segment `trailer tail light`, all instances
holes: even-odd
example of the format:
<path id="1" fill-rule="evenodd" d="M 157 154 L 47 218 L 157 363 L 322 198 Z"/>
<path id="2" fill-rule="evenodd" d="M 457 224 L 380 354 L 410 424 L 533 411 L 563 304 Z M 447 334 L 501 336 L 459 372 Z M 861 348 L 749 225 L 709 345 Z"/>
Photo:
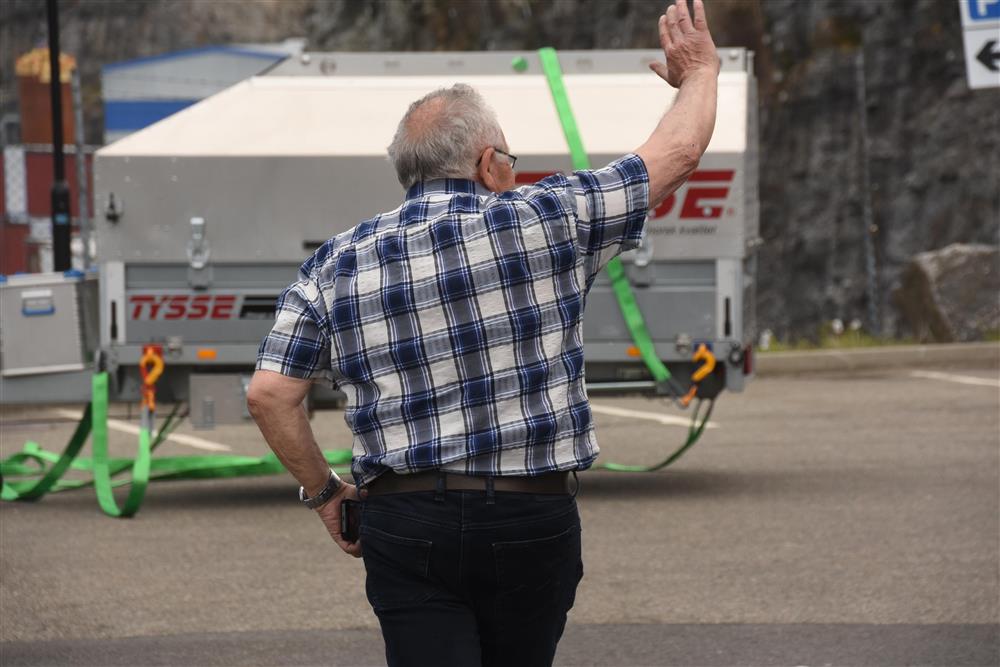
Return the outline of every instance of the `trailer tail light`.
<path id="1" fill-rule="evenodd" d="M 746 345 L 744 349 L 743 372 L 746 377 L 753 373 L 753 345 Z"/>

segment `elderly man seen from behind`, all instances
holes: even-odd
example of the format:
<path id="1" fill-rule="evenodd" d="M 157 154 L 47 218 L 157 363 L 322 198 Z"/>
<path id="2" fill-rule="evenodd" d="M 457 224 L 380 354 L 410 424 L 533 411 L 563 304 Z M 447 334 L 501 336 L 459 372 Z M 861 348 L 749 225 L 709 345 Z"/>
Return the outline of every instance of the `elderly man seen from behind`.
<path id="1" fill-rule="evenodd" d="M 551 665 L 583 572 L 579 515 L 568 475 L 590 467 L 599 453 L 584 383 L 581 324 L 586 294 L 604 264 L 640 240 L 648 211 L 678 188 L 694 170 L 714 130 L 719 62 L 698 0 L 691 18 L 684 0 L 678 0 L 659 20 L 659 34 L 668 61 L 650 66 L 669 84 L 680 89 L 675 102 L 643 145 L 602 169 L 550 177 L 515 190 L 514 157 L 495 116 L 472 87 L 461 85 L 435 91 L 413 103 L 403 118 L 388 153 L 406 193 L 403 204 L 329 240 L 302 265 L 298 280 L 280 296 L 275 326 L 263 342 L 247 400 L 269 445 L 301 484 L 306 503 L 317 510 L 334 541 L 347 553 L 364 556 L 367 596 L 381 625 L 389 665 Z M 301 405 L 312 380 L 334 381 L 349 396 L 345 417 L 354 434 L 353 485 L 341 481 L 327 466 Z M 341 534 L 341 500 L 358 498 L 365 489 L 359 541 L 349 543 Z M 337 596 L 321 583 L 322 595 Z"/>

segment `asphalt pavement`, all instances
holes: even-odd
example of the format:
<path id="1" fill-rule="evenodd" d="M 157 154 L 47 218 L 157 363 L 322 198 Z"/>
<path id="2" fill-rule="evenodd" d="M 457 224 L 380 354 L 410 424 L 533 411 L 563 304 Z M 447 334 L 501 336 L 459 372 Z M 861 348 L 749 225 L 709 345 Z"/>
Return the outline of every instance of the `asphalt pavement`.
<path id="1" fill-rule="evenodd" d="M 673 467 L 651 474 L 592 471 L 581 475 L 580 507 L 584 528 L 585 575 L 556 662 L 560 665 L 998 665 L 1000 657 L 1000 379 L 995 365 L 894 369 L 758 378 L 741 394 L 723 394 L 703 439 Z M 137 518 L 117 521 L 101 514 L 90 489 L 50 495 L 36 503 L 0 503 L 0 665 L 384 665 L 376 620 L 365 600 L 363 566 L 332 545 L 315 516 L 300 508 L 290 476 L 154 483 Z M 594 398 L 603 461 L 654 463 L 681 442 L 686 430 L 661 417 L 681 414 L 659 399 Z M 74 424 L 54 408 L 3 408 L 0 455 L 9 456 L 29 438 L 52 450 L 63 446 Z M 179 430 L 190 438 L 166 443 L 159 454 L 207 454 L 198 443 L 224 445 L 236 453 L 263 455 L 267 448 L 251 423 L 205 431 Z M 318 413 L 313 424 L 325 447 L 349 447 L 350 437 L 339 412 Z M 111 448 L 121 455 L 135 450 L 134 434 L 112 429 Z M 136 423 L 124 405 L 113 410 L 123 423 Z"/>

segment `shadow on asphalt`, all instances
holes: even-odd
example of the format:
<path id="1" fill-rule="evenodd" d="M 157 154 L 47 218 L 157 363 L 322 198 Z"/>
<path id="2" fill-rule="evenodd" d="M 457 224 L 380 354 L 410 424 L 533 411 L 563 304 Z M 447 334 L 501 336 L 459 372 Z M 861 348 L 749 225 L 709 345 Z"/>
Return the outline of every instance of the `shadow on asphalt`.
<path id="1" fill-rule="evenodd" d="M 749 493 L 765 492 L 773 493 L 776 487 L 789 481 L 786 473 L 750 471 L 732 472 L 689 470 L 670 472 L 664 470 L 648 473 L 622 473 L 606 471 L 585 472 L 579 475 L 581 484 L 578 498 L 617 498 L 624 494 L 633 497 L 707 496 L 717 497 L 729 494 L 745 495 Z"/>
<path id="2" fill-rule="evenodd" d="M 624 492 L 633 497 L 713 496 L 771 491 L 781 483 L 781 475 L 774 473 L 729 473 L 714 471 L 687 471 L 682 472 L 628 473 L 586 472 L 579 475 L 581 483 L 580 499 L 619 498 Z M 273 507 L 283 505 L 298 505 L 295 482 L 289 475 L 272 478 L 248 478 L 219 481 L 160 482 L 151 484 L 145 503 L 145 508 L 190 510 L 217 508 Z"/>
<path id="3" fill-rule="evenodd" d="M 979 667 L 996 664 L 998 653 L 997 626 L 984 624 L 943 625 L 799 624 L 744 625 L 740 624 L 669 624 L 577 625 L 570 622 L 554 661 L 558 665 L 607 667 L 613 665 L 682 665 L 707 667 L 817 665 L 850 665 L 854 667 L 883 667 L 889 665 L 937 665 L 953 667 Z M 11 667 L 61 664 L 110 666 L 198 665 L 202 667 L 312 665 L 385 665 L 382 642 L 377 630 L 289 630 L 250 632 L 214 633 L 102 639 L 56 640 L 0 643 L 4 664 Z"/>
<path id="4" fill-rule="evenodd" d="M 843 465 L 835 471 L 818 468 L 767 470 L 744 469 L 733 471 L 694 469 L 663 470 L 647 473 L 631 473 L 594 470 L 579 473 L 580 488 L 578 499 L 582 501 L 618 500 L 622 498 L 679 499 L 767 496 L 810 496 L 828 491 L 835 492 L 849 486 L 877 485 L 901 482 L 896 475 L 864 466 Z M 143 510 L 211 511 L 298 506 L 297 483 L 289 474 L 267 477 L 170 481 L 151 481 L 143 505 Z M 93 511 L 97 506 L 93 489 L 88 488 L 50 495 L 40 500 L 38 504 L 54 508 Z M 119 488 L 115 495 L 122 502 L 127 492 Z"/>
<path id="5" fill-rule="evenodd" d="M 191 510 L 204 509 L 231 509 L 253 507 L 300 506 L 297 496 L 297 483 L 288 474 L 271 478 L 249 477 L 225 480 L 201 480 L 177 482 L 165 481 L 151 484 L 145 504 L 147 508 Z"/>
<path id="6" fill-rule="evenodd" d="M 798 487 L 801 482 L 789 478 L 788 472 L 752 471 L 731 472 L 696 470 L 685 470 L 680 472 L 622 473 L 599 471 L 581 473 L 579 477 L 581 484 L 579 499 L 620 498 L 624 492 L 631 497 L 685 497 L 739 495 L 762 493 L 772 494 L 781 488 Z M 271 478 L 245 478 L 241 480 L 207 481 L 163 482 L 151 485 L 146 502 L 147 507 L 168 508 L 191 510 L 203 507 L 226 508 L 298 505 L 295 482 L 289 475 Z M 810 475 L 810 485 L 816 484 L 814 476 Z"/>
<path id="7" fill-rule="evenodd" d="M 219 480 L 152 481 L 147 489 L 138 517 L 151 510 L 160 512 L 205 510 L 210 511 L 299 505 L 296 483 L 289 475 L 269 479 L 248 477 L 239 479 Z M 92 514 L 100 512 L 93 488 L 89 487 L 47 495 L 36 502 L 3 504 L 6 509 L 28 511 Z M 115 496 L 120 505 L 128 494 L 125 488 L 115 490 Z"/>

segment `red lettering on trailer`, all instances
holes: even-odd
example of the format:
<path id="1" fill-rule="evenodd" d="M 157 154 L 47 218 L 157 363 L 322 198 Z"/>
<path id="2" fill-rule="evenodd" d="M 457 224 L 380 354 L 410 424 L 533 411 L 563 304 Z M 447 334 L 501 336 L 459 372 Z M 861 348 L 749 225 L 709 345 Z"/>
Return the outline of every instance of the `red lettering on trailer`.
<path id="1" fill-rule="evenodd" d="M 229 319 L 232 315 L 236 300 L 236 296 L 217 296 L 211 312 L 211 319 Z"/>
<path id="2" fill-rule="evenodd" d="M 671 194 L 654 209 L 652 218 L 659 218 L 668 215 L 671 211 L 676 201 L 676 194 Z"/>
<path id="3" fill-rule="evenodd" d="M 703 200 L 725 200 L 730 190 L 729 186 L 719 187 L 694 187 L 688 186 L 683 196 L 683 201 L 679 215 L 682 220 L 699 220 L 720 218 L 724 209 L 722 205 L 707 205 Z M 734 170 L 695 171 L 687 182 L 702 182 L 729 183 L 734 179 Z M 677 201 L 679 190 L 665 199 L 653 212 L 652 219 L 663 218 L 671 213 Z"/>
<path id="4" fill-rule="evenodd" d="M 731 183 L 735 174 L 734 170 L 701 170 L 693 173 L 687 183 L 715 183 L 716 187 L 688 187 L 684 193 L 679 218 L 684 220 L 720 219 L 724 209 L 723 203 L 730 191 L 729 186 L 718 186 L 722 183 Z M 681 189 L 670 195 L 655 208 L 651 217 L 655 219 L 667 216 L 674 210 Z M 515 183 L 521 185 L 534 183 L 556 172 L 533 171 L 515 173 Z M 713 204 L 705 200 L 715 200 Z"/>
<path id="5" fill-rule="evenodd" d="M 176 295 L 168 298 L 168 307 L 163 319 L 172 320 L 182 319 L 187 311 L 188 295 Z"/>
<path id="6" fill-rule="evenodd" d="M 237 295 L 174 294 L 168 295 L 133 294 L 128 296 L 131 307 L 131 320 L 201 320 L 205 319 L 222 320 L 234 319 L 236 313 Z"/>
<path id="7" fill-rule="evenodd" d="M 543 179 L 544 178 L 558 172 L 550 171 L 541 171 L 539 172 L 517 172 L 515 175 L 515 184 L 531 184 Z"/>
<path id="8" fill-rule="evenodd" d="M 151 295 L 134 295 L 130 297 L 130 301 L 133 305 L 131 317 L 134 320 L 141 319 L 141 315 L 144 305 L 153 303 L 155 301 L 155 297 Z"/>
<path id="9" fill-rule="evenodd" d="M 707 206 L 702 203 L 702 199 L 725 199 L 730 188 L 692 188 L 688 189 L 680 215 L 681 219 L 709 219 L 720 218 L 723 206 Z"/>
<path id="10" fill-rule="evenodd" d="M 162 296 L 155 299 L 150 305 L 150 315 L 149 319 L 156 319 L 157 315 L 164 304 L 167 298 Z"/>
<path id="11" fill-rule="evenodd" d="M 212 299 L 211 295 L 198 295 L 192 300 L 191 307 L 188 312 L 188 319 L 203 319 L 209 314 L 209 305 Z"/>
<path id="12" fill-rule="evenodd" d="M 694 172 L 688 180 L 691 182 L 730 182 L 734 174 L 733 170 L 707 170 Z"/>

